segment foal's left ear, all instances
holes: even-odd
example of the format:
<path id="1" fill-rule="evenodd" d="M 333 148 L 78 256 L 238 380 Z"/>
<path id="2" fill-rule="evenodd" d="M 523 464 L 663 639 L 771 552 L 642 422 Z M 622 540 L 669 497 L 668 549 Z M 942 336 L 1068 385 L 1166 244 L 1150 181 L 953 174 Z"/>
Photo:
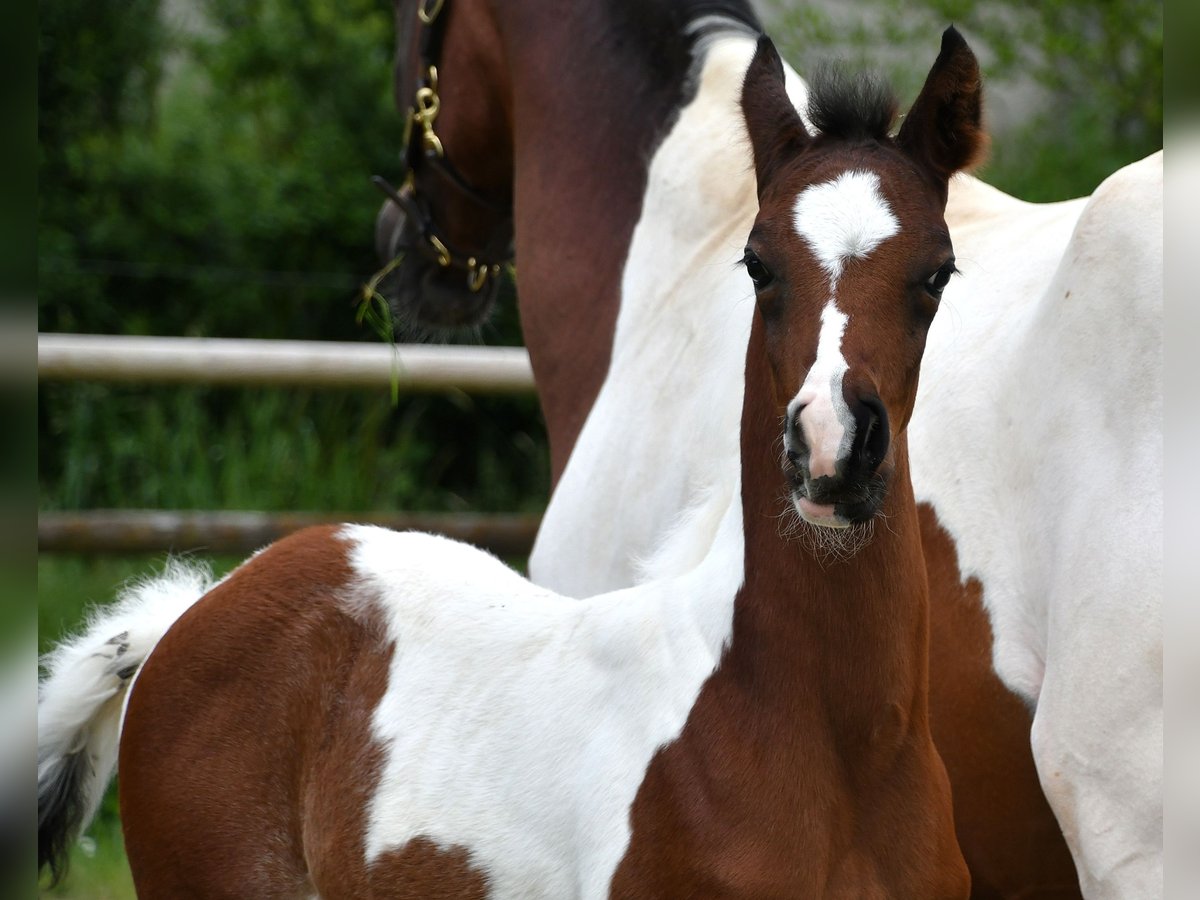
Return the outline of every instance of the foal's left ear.
<path id="1" fill-rule="evenodd" d="M 755 53 L 746 72 L 741 95 L 742 109 L 753 152 L 759 198 L 779 166 L 803 151 L 812 140 L 786 90 L 783 63 L 772 41 L 764 35 L 759 38 Z"/>
<path id="2" fill-rule="evenodd" d="M 982 128 L 982 90 L 980 70 L 976 57 L 959 32 L 952 25 L 943 34 L 940 52 L 917 99 L 908 113 L 895 141 L 913 159 L 942 181 L 948 181 L 953 174 L 980 161 L 986 149 L 987 137 Z"/>

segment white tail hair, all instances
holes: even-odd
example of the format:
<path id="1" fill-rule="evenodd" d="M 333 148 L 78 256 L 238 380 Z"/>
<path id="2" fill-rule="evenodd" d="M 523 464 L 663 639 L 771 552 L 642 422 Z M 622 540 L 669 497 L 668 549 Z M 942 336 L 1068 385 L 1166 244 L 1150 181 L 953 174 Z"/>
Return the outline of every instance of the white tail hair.
<path id="1" fill-rule="evenodd" d="M 137 672 L 168 629 L 213 586 L 208 567 L 171 559 L 161 574 L 129 584 L 112 604 L 93 611 L 82 634 L 64 640 L 40 661 L 45 674 L 38 686 L 38 823 L 39 869 L 48 864 L 56 882 L 64 874 L 71 844 L 92 820 L 116 767 L 119 737 L 126 696 Z"/>

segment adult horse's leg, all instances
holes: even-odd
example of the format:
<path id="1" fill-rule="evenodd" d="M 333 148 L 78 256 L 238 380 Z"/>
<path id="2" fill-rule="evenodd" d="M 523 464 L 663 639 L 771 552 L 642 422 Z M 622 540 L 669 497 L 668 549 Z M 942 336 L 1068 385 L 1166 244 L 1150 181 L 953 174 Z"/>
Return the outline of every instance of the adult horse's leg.
<path id="1" fill-rule="evenodd" d="M 1162 672 L 1162 358 L 1156 349 L 1162 347 L 1162 153 L 1122 169 L 1099 187 L 1082 216 L 1053 287 L 1065 300 L 1038 320 L 1034 352 L 1056 361 L 1051 376 L 1085 366 L 1094 374 L 1086 392 L 1068 399 L 1053 423 L 1043 423 L 1030 436 L 1035 442 L 1047 428 L 1075 436 L 1058 459 L 1045 459 L 1037 483 L 1047 491 L 1064 484 L 1055 500 L 1064 512 L 1052 537 L 1054 565 L 1045 584 L 1045 666 L 1033 727 L 1033 749 L 1042 784 L 1073 850 L 1085 894 L 1090 898 L 1161 898 L 1163 889 L 1162 842 L 1163 693 Z M 1129 267 L 1106 264 L 1113 260 L 1139 260 L 1132 278 Z M 1026 385 L 1043 375 L 1030 369 Z"/>

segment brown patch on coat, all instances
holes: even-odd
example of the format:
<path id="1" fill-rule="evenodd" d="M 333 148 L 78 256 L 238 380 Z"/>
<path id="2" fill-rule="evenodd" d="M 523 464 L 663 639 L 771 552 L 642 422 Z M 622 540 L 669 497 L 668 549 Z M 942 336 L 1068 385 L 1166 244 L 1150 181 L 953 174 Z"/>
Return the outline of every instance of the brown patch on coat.
<path id="1" fill-rule="evenodd" d="M 390 900 L 485 900 L 489 896 L 486 875 L 471 866 L 468 852 L 462 847 L 443 848 L 427 838 L 417 838 L 401 849 L 389 851 L 381 855 L 371 868 L 371 876 L 376 888 L 371 897 L 386 897 Z"/>
<path id="2" fill-rule="evenodd" d="M 423 839 L 385 855 L 368 870 L 364 845 L 368 806 L 381 772 L 382 751 L 372 738 L 371 717 L 387 686 L 392 647 L 371 609 L 357 605 L 353 614 L 343 602 L 354 575 L 335 527 L 310 528 L 281 540 L 243 565 L 185 614 L 166 634 L 140 673 L 131 694 L 121 742 L 120 793 L 127 852 L 139 896 L 176 898 L 185 896 L 276 897 L 437 897 L 433 884 L 462 886 L 454 896 L 477 896 L 481 877 L 470 869 L 461 850 L 440 850 Z"/>
<path id="3" fill-rule="evenodd" d="M 326 694 L 328 662 L 316 648 L 353 642 L 356 630 L 326 601 L 351 579 L 344 546 L 328 527 L 293 534 L 252 559 L 190 609 L 165 635 L 133 684 L 123 731 L 119 761 L 121 808 L 128 856 L 139 896 L 275 896 L 310 892 L 300 811 L 305 785 L 304 755 L 325 730 L 314 732 L 314 711 Z"/>
<path id="4" fill-rule="evenodd" d="M 930 717 L 934 740 L 946 766 L 953 790 L 957 837 L 972 873 L 974 900 L 1081 897 L 1075 867 L 1060 828 L 1041 790 L 1030 747 L 1031 714 L 1022 701 L 1008 690 L 995 673 L 992 663 L 993 638 L 978 579 L 961 581 L 955 547 L 931 506 L 921 503 L 918 510 L 931 590 Z"/>

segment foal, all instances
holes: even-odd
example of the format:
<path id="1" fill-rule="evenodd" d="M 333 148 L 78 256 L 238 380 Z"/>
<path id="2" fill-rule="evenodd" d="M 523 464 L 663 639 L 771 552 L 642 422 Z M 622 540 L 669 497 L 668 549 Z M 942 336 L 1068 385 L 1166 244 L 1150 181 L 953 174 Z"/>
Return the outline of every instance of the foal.
<path id="1" fill-rule="evenodd" d="M 754 152 L 760 209 L 744 256 L 757 303 L 746 362 L 740 468 L 712 549 L 696 568 L 680 577 L 576 602 L 535 587 L 481 551 L 439 537 L 356 526 L 310 530 L 280 541 L 207 590 L 181 574 L 144 586 L 51 660 L 39 707 L 39 850 L 61 850 L 103 789 L 129 683 L 120 748 L 121 802 L 130 864 L 141 896 L 370 897 L 716 897 L 963 898 L 968 876 L 954 838 L 949 789 L 926 722 L 928 597 L 905 441 L 925 335 L 954 262 L 942 213 L 949 175 L 968 163 L 979 147 L 978 68 L 964 41 L 950 30 L 924 89 L 895 140 L 888 137 L 896 106 L 888 93 L 867 82 L 815 87 L 809 115 L 822 134 L 810 135 L 785 94 L 781 61 L 762 38 L 743 85 L 743 109 Z M 781 539 L 777 517 L 785 485 L 790 509 L 815 533 L 864 544 L 849 561 L 828 559 L 821 543 Z"/>

